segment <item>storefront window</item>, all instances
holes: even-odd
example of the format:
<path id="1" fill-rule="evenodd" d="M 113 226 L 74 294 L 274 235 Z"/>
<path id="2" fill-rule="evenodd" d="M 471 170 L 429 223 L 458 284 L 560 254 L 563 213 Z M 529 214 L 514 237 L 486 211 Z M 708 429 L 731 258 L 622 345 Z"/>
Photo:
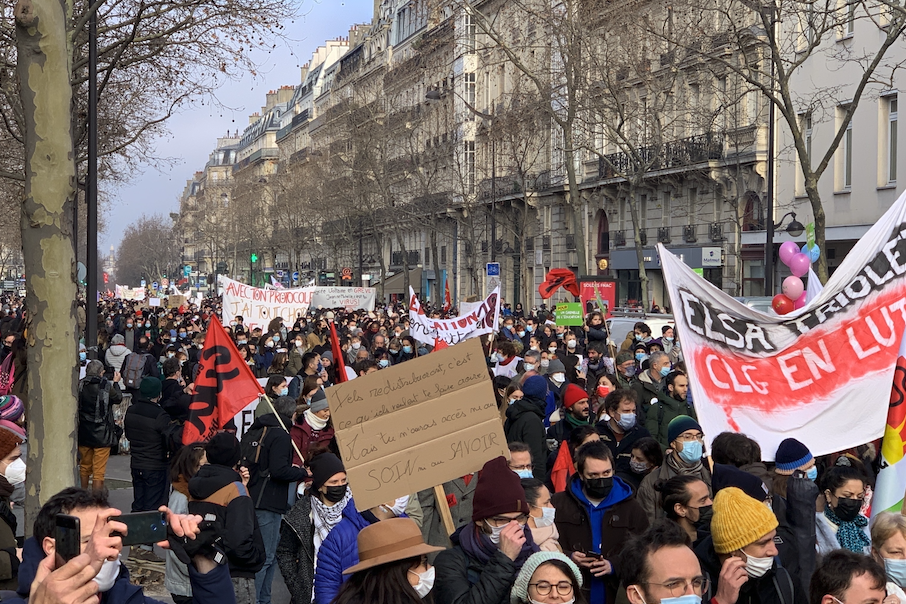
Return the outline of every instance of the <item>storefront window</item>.
<path id="1" fill-rule="evenodd" d="M 764 259 L 757 260 L 745 260 L 743 263 L 743 296 L 748 297 L 756 297 L 764 295 L 764 278 L 765 274 Z"/>
<path id="2" fill-rule="evenodd" d="M 633 306 L 641 303 L 641 284 L 638 270 L 618 270 L 617 273 L 619 306 Z"/>

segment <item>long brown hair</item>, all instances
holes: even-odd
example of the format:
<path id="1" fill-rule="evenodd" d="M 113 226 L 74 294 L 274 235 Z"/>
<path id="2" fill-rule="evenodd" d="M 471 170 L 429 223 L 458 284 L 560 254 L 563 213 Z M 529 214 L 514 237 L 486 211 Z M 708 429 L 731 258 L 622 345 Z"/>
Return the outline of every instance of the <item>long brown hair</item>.
<path id="1" fill-rule="evenodd" d="M 420 556 L 376 566 L 354 573 L 343 585 L 331 604 L 430 604 L 432 600 L 430 591 L 424 600 L 420 597 L 408 580 L 408 571 L 418 566 L 421 561 Z"/>

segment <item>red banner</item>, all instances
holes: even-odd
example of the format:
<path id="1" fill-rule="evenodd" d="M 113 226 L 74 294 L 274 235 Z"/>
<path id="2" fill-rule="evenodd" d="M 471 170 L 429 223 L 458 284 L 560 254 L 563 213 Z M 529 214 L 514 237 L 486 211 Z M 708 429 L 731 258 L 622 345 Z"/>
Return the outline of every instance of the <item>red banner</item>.
<path id="1" fill-rule="evenodd" d="M 329 327 L 331 335 L 331 347 L 337 382 L 340 383 L 347 381 L 347 377 L 345 369 L 344 355 L 342 351 L 337 333 L 335 327 L 334 321 L 330 320 L 329 323 Z"/>
<path id="2" fill-rule="evenodd" d="M 189 417 L 184 426 L 183 439 L 184 444 L 208 440 L 238 413 L 259 395 L 263 390 L 248 366 L 242 359 L 235 345 L 218 321 L 210 321 L 205 339 L 205 343 L 199 359 L 200 368 L 195 385 L 195 390 L 189 410 Z"/>

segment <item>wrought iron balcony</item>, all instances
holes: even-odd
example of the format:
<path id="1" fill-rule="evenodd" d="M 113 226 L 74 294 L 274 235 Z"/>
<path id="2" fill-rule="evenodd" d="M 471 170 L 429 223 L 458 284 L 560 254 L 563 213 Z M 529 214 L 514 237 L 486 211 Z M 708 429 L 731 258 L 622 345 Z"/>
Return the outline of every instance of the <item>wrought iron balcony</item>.
<path id="1" fill-rule="evenodd" d="M 613 153 L 599 159 L 599 178 L 615 178 L 624 177 L 642 170 L 648 172 L 666 169 L 679 168 L 690 166 L 707 161 L 723 159 L 724 155 L 724 136 L 719 133 L 710 132 L 668 142 L 661 145 L 638 147 L 638 160 L 624 152 Z"/>

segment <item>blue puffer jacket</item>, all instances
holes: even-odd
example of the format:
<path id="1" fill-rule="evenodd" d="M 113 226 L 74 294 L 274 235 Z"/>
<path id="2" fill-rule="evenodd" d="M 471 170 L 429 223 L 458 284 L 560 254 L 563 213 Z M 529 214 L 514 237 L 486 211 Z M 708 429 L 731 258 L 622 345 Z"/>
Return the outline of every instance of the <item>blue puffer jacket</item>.
<path id="1" fill-rule="evenodd" d="M 331 531 L 318 550 L 314 581 L 315 604 L 328 604 L 333 601 L 342 585 L 350 576 L 341 574 L 343 571 L 359 562 L 357 544 L 357 538 L 359 531 L 370 524 L 356 509 L 354 502 L 351 498 L 343 511 L 343 518 Z"/>

